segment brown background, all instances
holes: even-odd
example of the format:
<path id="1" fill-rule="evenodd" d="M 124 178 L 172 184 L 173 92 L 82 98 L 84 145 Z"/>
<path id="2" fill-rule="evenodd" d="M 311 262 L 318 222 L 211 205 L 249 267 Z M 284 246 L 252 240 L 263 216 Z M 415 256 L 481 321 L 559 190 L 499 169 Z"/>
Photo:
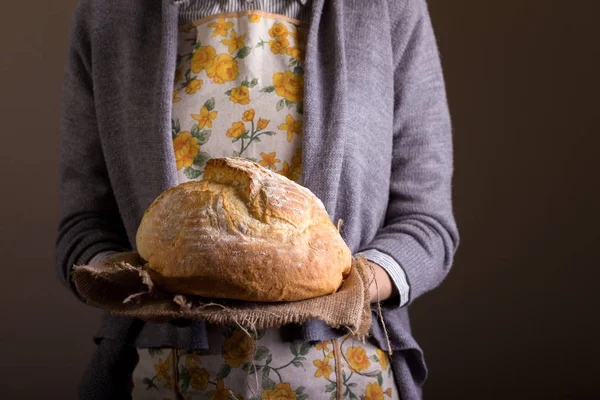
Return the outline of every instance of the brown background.
<path id="1" fill-rule="evenodd" d="M 600 398 L 598 314 L 600 270 L 598 260 L 598 165 L 600 105 L 598 1 L 505 0 L 496 2 L 476 0 L 429 0 L 442 55 L 454 124 L 456 153 L 455 204 L 462 241 L 452 273 L 441 288 L 417 301 L 412 310 L 415 333 L 425 351 L 430 370 L 425 397 L 432 399 L 577 399 Z M 0 393 L 3 398 L 74 398 L 74 386 L 93 349 L 90 338 L 97 326 L 99 313 L 77 302 L 56 280 L 52 262 L 57 208 L 57 150 L 59 97 L 68 27 L 75 0 L 40 0 L 3 3 L 0 14 L 0 110 L 3 123 L 0 168 L 4 189 L 0 198 L 0 240 L 2 263 L 0 310 Z"/>

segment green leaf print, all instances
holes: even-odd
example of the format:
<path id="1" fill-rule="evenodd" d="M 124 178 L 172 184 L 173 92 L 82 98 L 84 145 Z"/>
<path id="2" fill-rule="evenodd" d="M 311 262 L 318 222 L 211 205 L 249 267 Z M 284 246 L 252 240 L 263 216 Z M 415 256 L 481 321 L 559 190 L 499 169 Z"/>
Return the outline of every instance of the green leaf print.
<path id="1" fill-rule="evenodd" d="M 196 135 L 191 135 L 198 139 L 198 144 L 201 145 L 205 144 L 208 140 L 211 134 L 211 131 L 209 130 L 203 130 L 205 131 L 201 131 Z"/>
<path id="2" fill-rule="evenodd" d="M 302 115 L 303 115 L 303 102 L 299 102 L 297 105 L 297 112 Z"/>
<path id="3" fill-rule="evenodd" d="M 267 366 L 268 365 L 272 362 L 272 356 L 270 353 L 269 355 L 266 360 L 265 362 Z"/>
<path id="4" fill-rule="evenodd" d="M 330 383 L 326 388 L 326 392 L 333 392 L 336 388 L 336 383 L 334 382 Z"/>
<path id="5" fill-rule="evenodd" d="M 287 99 L 285 99 L 285 104 L 288 109 L 292 107 L 295 104 L 292 102 Z"/>
<path id="6" fill-rule="evenodd" d="M 251 88 L 252 88 L 258 85 L 258 80 L 259 79 L 255 78 L 249 83 L 248 87 Z"/>
<path id="7" fill-rule="evenodd" d="M 309 352 L 311 346 L 310 343 L 306 342 L 301 345 L 299 353 L 302 356 L 307 355 Z"/>
<path id="8" fill-rule="evenodd" d="M 304 368 L 303 367 L 303 363 L 299 361 L 295 360 L 296 361 L 292 361 L 292 363 L 294 366 L 299 368 L 300 367 Z"/>
<path id="9" fill-rule="evenodd" d="M 379 362 L 379 360 L 377 356 L 375 355 L 374 355 L 369 358 L 370 360 L 375 362 Z"/>
<path id="10" fill-rule="evenodd" d="M 289 62 L 288 67 L 292 67 L 296 65 L 297 64 L 297 60 L 296 60 L 293 58 L 291 58 Z"/>
<path id="11" fill-rule="evenodd" d="M 296 343 L 294 342 L 293 341 L 290 345 L 290 348 L 292 353 L 295 357 L 299 355 L 299 351 Z"/>
<path id="12" fill-rule="evenodd" d="M 174 139 L 180 132 L 180 126 L 179 119 L 176 120 L 178 121 L 174 121 L 172 118 L 172 138 Z"/>
<path id="13" fill-rule="evenodd" d="M 188 389 L 190 384 L 191 378 L 190 374 L 189 373 L 189 369 L 185 367 L 182 367 L 180 371 L 179 377 L 181 382 L 180 384 L 181 386 L 181 390 L 185 393 Z"/>
<path id="14" fill-rule="evenodd" d="M 335 400 L 337 394 L 335 393 L 337 392 L 332 392 L 330 396 L 329 400 Z"/>
<path id="15" fill-rule="evenodd" d="M 189 179 L 193 179 L 197 178 L 201 175 L 201 171 L 194 169 L 190 167 L 186 167 L 183 171 L 184 175 Z"/>
<path id="16" fill-rule="evenodd" d="M 262 92 L 266 93 L 270 93 L 274 91 L 275 91 L 275 87 L 273 86 L 268 86 L 263 88 L 259 91 Z"/>
<path id="17" fill-rule="evenodd" d="M 266 367 L 263 369 L 262 382 L 262 386 L 264 390 L 271 390 L 275 388 L 275 381 L 272 380 L 269 375 L 270 375 L 271 369 L 270 367 Z"/>
<path id="18" fill-rule="evenodd" d="M 269 349 L 268 348 L 264 346 L 260 346 L 256 351 L 254 358 L 256 361 L 260 361 L 264 359 L 269 353 Z"/>
<path id="19" fill-rule="evenodd" d="M 261 135 L 267 135 L 272 136 L 276 134 L 276 132 L 271 131 L 267 131 L 265 132 L 261 132 Z"/>
<path id="20" fill-rule="evenodd" d="M 241 368 L 242 368 L 243 371 L 248 373 L 248 375 L 252 375 L 258 372 L 264 366 L 248 363 L 244 363 Z"/>
<path id="21" fill-rule="evenodd" d="M 305 389 L 305 387 L 301 386 L 299 387 L 295 390 L 295 391 L 297 395 L 298 395 L 302 394 Z"/>
<path id="22" fill-rule="evenodd" d="M 207 161 L 211 158 L 210 154 L 209 154 L 205 152 L 200 152 L 195 158 L 193 162 L 194 164 L 195 165 L 199 167 L 203 167 L 206 162 Z"/>
<path id="23" fill-rule="evenodd" d="M 199 138 L 198 137 L 200 133 L 199 127 L 196 123 L 195 125 L 193 125 L 190 131 L 190 135 L 193 137 Z"/>
<path id="24" fill-rule="evenodd" d="M 216 99 L 212 98 L 208 100 L 204 103 L 204 105 L 210 113 L 215 107 L 215 100 Z"/>
<path id="25" fill-rule="evenodd" d="M 261 47 L 263 47 L 269 42 L 264 41 L 263 39 L 259 37 L 260 41 L 255 47 L 257 48 Z"/>
<path id="26" fill-rule="evenodd" d="M 226 91 L 225 93 L 227 96 L 231 96 L 232 92 L 231 88 L 230 90 Z"/>
<path id="27" fill-rule="evenodd" d="M 358 398 L 353 392 L 349 391 L 349 394 L 348 392 L 350 399 L 358 399 Z"/>
<path id="28" fill-rule="evenodd" d="M 381 373 L 380 372 L 377 376 L 377 381 L 380 386 L 384 385 L 383 384 L 383 378 Z"/>
<path id="29" fill-rule="evenodd" d="M 202 145 L 206 143 L 207 142 L 209 137 L 210 137 L 211 131 L 209 130 L 200 131 L 200 130 L 197 124 L 193 125 L 190 131 L 190 135 L 193 137 L 197 138 L 199 143 L 198 144 Z"/>
<path id="30" fill-rule="evenodd" d="M 246 46 L 247 47 L 244 47 L 239 50 L 234 58 L 237 58 L 242 59 L 246 57 L 250 54 L 251 50 L 251 48 Z"/>
<path id="31" fill-rule="evenodd" d="M 163 349 L 159 348 L 150 348 L 149 347 L 148 352 L 151 357 L 154 357 L 158 355 L 163 355 Z"/>
<path id="32" fill-rule="evenodd" d="M 154 388 L 158 389 L 156 385 L 154 384 L 153 380 L 150 379 L 146 377 L 146 378 L 143 379 L 143 382 L 146 386 L 146 390 L 150 390 L 150 389 Z"/>
<path id="33" fill-rule="evenodd" d="M 304 400 L 308 398 L 310 396 L 307 394 L 302 394 L 300 395 L 296 394 L 296 400 Z"/>
<path id="34" fill-rule="evenodd" d="M 281 99 L 277 104 L 276 109 L 278 112 L 282 110 L 284 108 L 286 99 Z"/>
<path id="35" fill-rule="evenodd" d="M 304 75 L 304 71 L 302 67 L 297 65 L 293 70 L 293 74 L 299 76 Z"/>
<path id="36" fill-rule="evenodd" d="M 229 376 L 229 375 L 231 371 L 231 367 L 227 364 L 223 364 L 216 377 L 217 380 L 222 380 Z"/>

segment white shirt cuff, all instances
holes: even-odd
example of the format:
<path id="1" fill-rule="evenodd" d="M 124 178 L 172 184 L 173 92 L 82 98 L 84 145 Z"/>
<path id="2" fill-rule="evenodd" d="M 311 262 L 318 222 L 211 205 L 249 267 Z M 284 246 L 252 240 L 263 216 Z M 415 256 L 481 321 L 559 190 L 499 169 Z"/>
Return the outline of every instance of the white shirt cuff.
<path id="1" fill-rule="evenodd" d="M 91 266 L 93 265 L 102 263 L 112 255 L 118 253 L 117 251 L 103 251 L 93 256 L 91 260 L 87 264 Z"/>
<path id="2" fill-rule="evenodd" d="M 399 307 L 402 307 L 409 303 L 410 299 L 410 286 L 405 272 L 401 266 L 390 256 L 376 249 L 369 249 L 361 252 L 365 257 L 366 259 L 379 265 L 389 274 L 391 279 L 397 290 L 399 297 Z"/>

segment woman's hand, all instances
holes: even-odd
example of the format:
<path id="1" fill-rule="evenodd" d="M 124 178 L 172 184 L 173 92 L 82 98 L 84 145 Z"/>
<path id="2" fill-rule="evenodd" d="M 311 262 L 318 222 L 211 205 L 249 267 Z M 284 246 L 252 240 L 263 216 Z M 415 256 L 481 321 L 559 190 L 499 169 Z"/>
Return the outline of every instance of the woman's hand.
<path id="1" fill-rule="evenodd" d="M 369 266 L 372 266 L 375 274 L 373 279 L 370 285 L 370 300 L 372 304 L 378 301 L 381 302 L 388 299 L 393 296 L 396 295 L 395 291 L 394 286 L 390 277 L 386 271 L 382 267 L 375 263 L 367 260 Z"/>

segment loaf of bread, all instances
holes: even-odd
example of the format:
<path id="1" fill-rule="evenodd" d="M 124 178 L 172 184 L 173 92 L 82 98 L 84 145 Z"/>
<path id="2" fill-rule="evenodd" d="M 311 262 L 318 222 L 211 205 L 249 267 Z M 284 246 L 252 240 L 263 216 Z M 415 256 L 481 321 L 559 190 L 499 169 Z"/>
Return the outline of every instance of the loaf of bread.
<path id="1" fill-rule="evenodd" d="M 223 298 L 262 302 L 294 301 L 334 293 L 351 269 L 352 255 L 327 213 L 321 201 L 308 189 L 251 161 L 238 158 L 217 158 L 207 161 L 203 180 L 184 183 L 167 190 L 158 197 L 145 212 L 137 233 L 137 248 L 156 287 L 169 292 L 215 298 Z"/>

